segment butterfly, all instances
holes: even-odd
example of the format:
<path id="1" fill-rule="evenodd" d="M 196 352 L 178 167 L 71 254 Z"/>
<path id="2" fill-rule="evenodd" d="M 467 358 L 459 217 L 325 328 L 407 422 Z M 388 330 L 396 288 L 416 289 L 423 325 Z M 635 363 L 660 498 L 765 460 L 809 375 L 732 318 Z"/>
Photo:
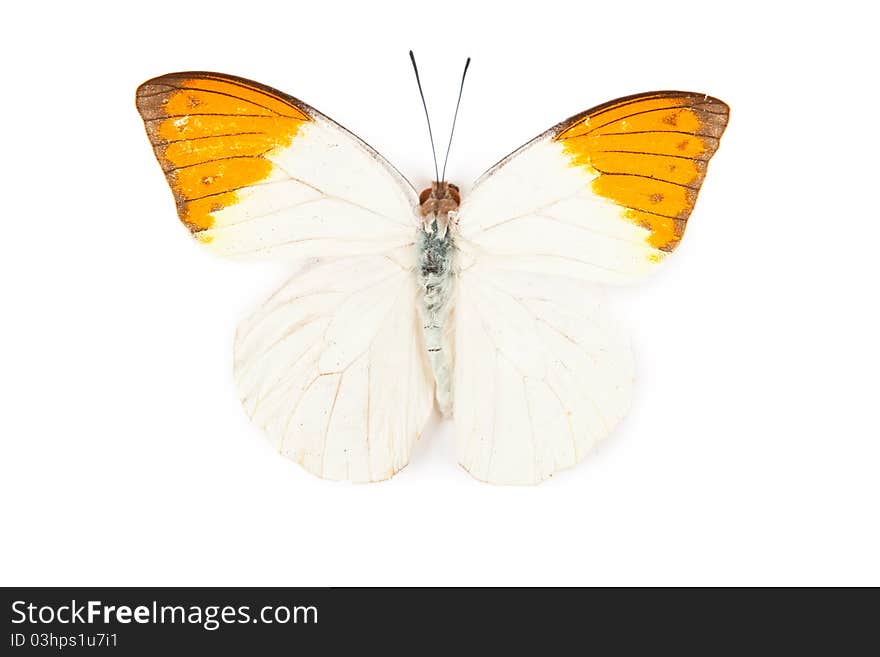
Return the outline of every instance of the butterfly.
<path id="1" fill-rule="evenodd" d="M 320 477 L 361 482 L 385 480 L 403 468 L 435 405 L 456 423 L 458 461 L 476 479 L 499 484 L 533 484 L 577 463 L 614 428 L 628 410 L 633 380 L 630 346 L 602 310 L 600 286 L 634 282 L 650 275 L 680 243 L 710 160 L 728 123 L 729 107 L 703 93 L 664 91 L 636 94 L 594 107 L 553 126 L 493 166 L 465 194 L 437 172 L 430 187 L 419 192 L 389 163 L 355 135 L 300 100 L 257 82 L 219 73 L 183 72 L 152 78 L 137 89 L 136 102 L 152 147 L 172 190 L 180 220 L 204 247 L 222 256 L 279 259 L 295 263 L 291 278 L 236 330 L 233 373 L 244 408 L 280 452 Z"/>

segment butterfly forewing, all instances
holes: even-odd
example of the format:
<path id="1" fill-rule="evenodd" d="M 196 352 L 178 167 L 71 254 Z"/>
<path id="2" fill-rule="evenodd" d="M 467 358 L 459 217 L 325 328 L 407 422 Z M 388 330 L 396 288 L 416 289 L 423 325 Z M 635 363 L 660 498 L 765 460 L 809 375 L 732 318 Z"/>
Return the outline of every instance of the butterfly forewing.
<path id="1" fill-rule="evenodd" d="M 268 87 L 236 77 L 212 73 L 174 73 L 150 80 L 137 89 L 137 104 L 155 152 L 174 195 L 180 219 L 198 239 L 222 255 L 284 256 L 293 258 L 382 252 L 414 241 L 414 213 L 418 203 L 414 191 L 401 175 L 365 143 L 301 101 Z"/>
<path id="2" fill-rule="evenodd" d="M 680 241 L 711 158 L 727 123 L 728 109 L 724 103 L 707 95 L 684 92 L 654 92 L 617 100 L 571 118 L 533 140 L 488 171 L 461 205 L 459 247 L 466 253 L 481 253 L 514 261 L 510 265 L 528 271 L 574 275 L 585 280 L 607 282 L 629 282 L 647 275 Z"/>

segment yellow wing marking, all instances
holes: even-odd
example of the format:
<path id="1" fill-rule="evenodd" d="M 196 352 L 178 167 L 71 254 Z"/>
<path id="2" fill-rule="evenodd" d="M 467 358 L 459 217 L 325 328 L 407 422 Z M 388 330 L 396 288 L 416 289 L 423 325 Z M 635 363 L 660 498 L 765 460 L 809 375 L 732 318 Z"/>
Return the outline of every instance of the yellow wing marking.
<path id="1" fill-rule="evenodd" d="M 683 92 L 654 92 L 617 100 L 572 118 L 560 125 L 554 139 L 562 144 L 572 166 L 583 167 L 591 173 L 593 192 L 618 204 L 626 218 L 649 229 L 648 244 L 665 252 L 673 250 L 681 239 L 711 158 L 727 125 L 729 109 L 722 101 L 705 95 Z"/>
<path id="2" fill-rule="evenodd" d="M 167 75 L 151 80 L 138 87 L 136 101 L 157 158 L 173 192 L 181 220 L 194 234 L 213 226 L 213 213 L 238 202 L 237 191 L 268 178 L 274 167 L 268 157 L 275 150 L 289 147 L 302 124 L 312 120 L 308 113 L 297 105 L 297 101 L 279 92 L 247 80 L 211 73 L 181 73 Z"/>

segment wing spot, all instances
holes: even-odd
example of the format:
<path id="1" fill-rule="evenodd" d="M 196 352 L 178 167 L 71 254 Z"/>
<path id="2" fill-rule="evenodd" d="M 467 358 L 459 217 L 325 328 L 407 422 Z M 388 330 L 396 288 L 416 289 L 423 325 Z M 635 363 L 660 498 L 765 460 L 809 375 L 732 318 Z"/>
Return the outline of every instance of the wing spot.
<path id="1" fill-rule="evenodd" d="M 677 149 L 683 151 L 687 150 L 689 144 L 689 140 L 685 139 L 678 143 L 676 146 Z"/>
<path id="2" fill-rule="evenodd" d="M 677 112 L 673 112 L 663 117 L 662 122 L 668 125 L 673 126 L 677 126 L 678 114 Z"/>
<path id="3" fill-rule="evenodd" d="M 655 193 L 650 196 L 650 201 L 655 204 L 662 202 L 664 198 L 663 194 L 659 193 Z"/>
<path id="4" fill-rule="evenodd" d="M 187 103 L 190 108 L 194 108 L 198 107 L 201 103 L 201 102 L 197 97 L 190 95 L 187 98 Z"/>

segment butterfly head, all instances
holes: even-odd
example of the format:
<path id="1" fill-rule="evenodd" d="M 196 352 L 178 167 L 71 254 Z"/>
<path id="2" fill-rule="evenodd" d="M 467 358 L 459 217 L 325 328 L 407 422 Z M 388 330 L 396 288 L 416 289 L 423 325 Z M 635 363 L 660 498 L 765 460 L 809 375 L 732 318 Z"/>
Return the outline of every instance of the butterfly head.
<path id="1" fill-rule="evenodd" d="M 449 226 L 454 224 L 460 202 L 460 194 L 457 185 L 445 182 L 446 170 L 463 89 L 464 82 L 471 58 L 467 58 L 462 75 L 460 88 L 445 158 L 441 174 L 438 164 L 429 114 L 421 84 L 418 70 L 413 52 L 411 49 L 409 53 L 425 114 L 433 157 L 436 179 L 432 182 L 431 187 L 423 190 L 419 196 L 420 209 L 425 233 L 430 234 L 434 233 L 436 229 L 435 239 L 444 240 Z"/>
<path id="2" fill-rule="evenodd" d="M 440 237 L 444 236 L 450 223 L 454 221 L 460 202 L 460 193 L 458 187 L 451 183 L 433 181 L 431 187 L 422 191 L 419 197 L 420 207 L 420 213 L 423 219 L 424 230 L 429 233 L 433 232 L 435 223 Z"/>

